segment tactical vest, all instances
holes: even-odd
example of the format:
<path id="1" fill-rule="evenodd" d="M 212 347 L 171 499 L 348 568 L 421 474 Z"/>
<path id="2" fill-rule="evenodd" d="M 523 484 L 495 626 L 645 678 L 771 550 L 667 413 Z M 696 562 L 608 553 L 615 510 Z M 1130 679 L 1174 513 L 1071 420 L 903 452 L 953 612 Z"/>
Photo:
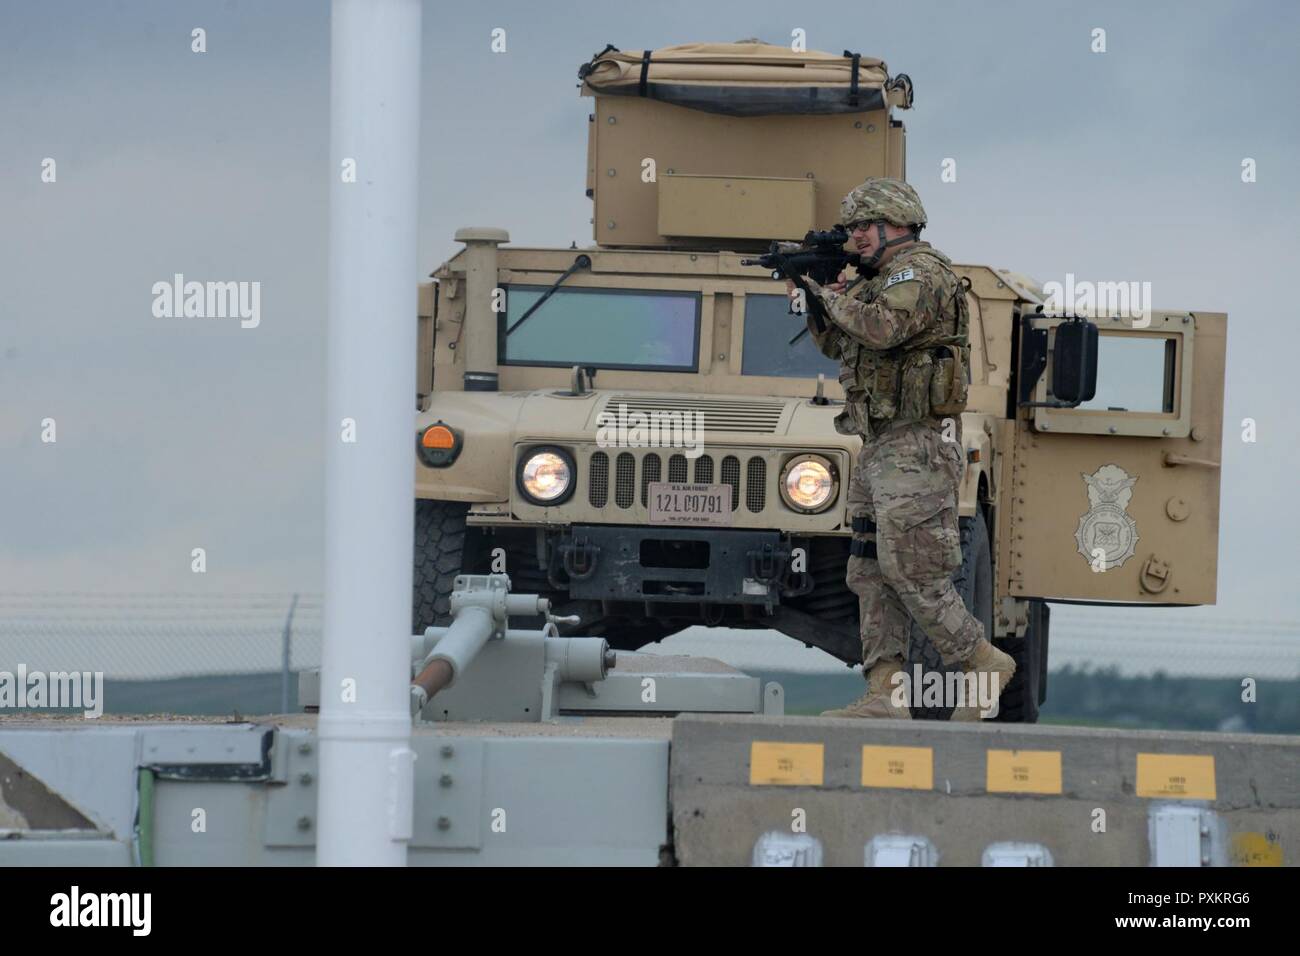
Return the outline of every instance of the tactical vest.
<path id="1" fill-rule="evenodd" d="M 953 276 L 952 288 L 940 289 L 942 317 L 937 325 L 888 350 L 875 350 L 847 335 L 842 335 L 840 380 L 846 395 L 846 411 L 835 420 L 839 432 L 866 436 L 888 426 L 957 415 L 965 410 L 968 391 L 969 361 L 969 311 L 961 280 L 940 260 L 948 274 Z M 875 278 L 877 296 L 883 292 L 885 276 Z M 929 254 L 924 248 L 909 254 L 913 256 Z"/>

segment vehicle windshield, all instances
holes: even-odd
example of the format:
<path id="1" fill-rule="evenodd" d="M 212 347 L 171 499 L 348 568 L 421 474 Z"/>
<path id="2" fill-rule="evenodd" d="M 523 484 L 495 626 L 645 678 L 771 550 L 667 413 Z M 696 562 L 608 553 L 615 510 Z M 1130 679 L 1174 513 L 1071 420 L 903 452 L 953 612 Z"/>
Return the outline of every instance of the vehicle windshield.
<path id="1" fill-rule="evenodd" d="M 806 378 L 814 378 L 824 372 L 828 381 L 836 380 L 839 370 L 838 363 L 822 354 L 808 333 L 792 346 L 789 340 L 805 326 L 803 317 L 791 314 L 787 297 L 783 295 L 750 294 L 745 297 L 742 374 Z"/>
<path id="2" fill-rule="evenodd" d="M 560 288 L 512 334 L 505 333 L 543 295 L 548 287 L 512 285 L 507 292 L 507 307 L 500 320 L 499 360 L 502 365 L 565 366 L 581 365 L 615 369 L 646 369 L 670 371 L 693 371 L 697 368 L 701 296 L 695 292 Z"/>

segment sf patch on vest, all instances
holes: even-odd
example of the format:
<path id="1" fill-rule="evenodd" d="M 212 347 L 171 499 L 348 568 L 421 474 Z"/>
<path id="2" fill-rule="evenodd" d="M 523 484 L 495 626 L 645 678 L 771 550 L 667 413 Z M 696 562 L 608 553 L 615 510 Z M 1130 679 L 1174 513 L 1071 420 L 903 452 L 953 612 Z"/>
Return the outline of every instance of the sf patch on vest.
<path id="1" fill-rule="evenodd" d="M 915 279 L 913 268 L 908 268 L 895 273 L 887 278 L 885 288 L 895 285 L 895 284 Z"/>

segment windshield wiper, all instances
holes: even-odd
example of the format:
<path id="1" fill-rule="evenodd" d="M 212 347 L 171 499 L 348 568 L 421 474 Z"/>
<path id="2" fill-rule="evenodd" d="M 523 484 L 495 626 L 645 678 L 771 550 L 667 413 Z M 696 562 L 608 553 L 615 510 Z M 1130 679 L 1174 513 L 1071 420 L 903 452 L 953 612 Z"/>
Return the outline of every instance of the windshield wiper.
<path id="1" fill-rule="evenodd" d="M 512 333 L 547 301 L 563 282 L 579 269 L 591 268 L 591 260 L 589 256 L 582 254 L 577 257 L 569 268 L 557 278 L 550 288 L 545 291 L 537 301 L 530 306 L 518 320 L 506 330 L 506 337 Z"/>

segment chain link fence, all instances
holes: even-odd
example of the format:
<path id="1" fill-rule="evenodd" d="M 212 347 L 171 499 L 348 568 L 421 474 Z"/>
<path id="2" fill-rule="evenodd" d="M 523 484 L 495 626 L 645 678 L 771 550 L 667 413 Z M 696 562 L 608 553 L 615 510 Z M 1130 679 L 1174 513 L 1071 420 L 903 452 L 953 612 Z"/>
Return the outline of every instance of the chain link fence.
<path id="1" fill-rule="evenodd" d="M 48 592 L 0 595 L 0 672 L 100 672 L 105 676 L 105 712 L 267 713 L 296 708 L 297 671 L 320 666 L 323 598 L 320 593 L 175 594 Z M 1227 620 L 1214 609 L 1137 609 L 1052 605 L 1050 668 L 1076 681 L 1093 682 L 1169 677 L 1239 684 L 1244 680 L 1286 682 L 1300 681 L 1300 620 Z M 849 668 L 828 655 L 773 631 L 744 631 L 693 627 L 645 649 L 649 652 L 714 657 L 744 670 L 767 674 L 846 675 Z"/>
<path id="2" fill-rule="evenodd" d="M 69 670 L 101 672 L 110 680 L 153 680 L 215 674 L 278 673 L 282 669 L 287 635 L 290 671 L 320 665 L 323 602 L 320 594 L 98 594 L 55 592 L 35 594 L 0 594 L 0 670 L 22 662 L 30 670 Z"/>
<path id="3" fill-rule="evenodd" d="M 1124 677 L 1150 676 L 1159 673 L 1174 677 L 1221 678 L 1253 677 L 1257 679 L 1286 680 L 1300 679 L 1300 621 L 1224 620 L 1207 616 L 1202 609 L 1139 609 L 1051 605 L 1049 666 L 1053 670 L 1113 671 Z M 731 631 L 691 628 L 662 642 L 662 651 L 717 657 L 743 669 L 816 673 L 842 671 L 845 665 L 821 651 L 808 648 L 774 631 Z"/>

